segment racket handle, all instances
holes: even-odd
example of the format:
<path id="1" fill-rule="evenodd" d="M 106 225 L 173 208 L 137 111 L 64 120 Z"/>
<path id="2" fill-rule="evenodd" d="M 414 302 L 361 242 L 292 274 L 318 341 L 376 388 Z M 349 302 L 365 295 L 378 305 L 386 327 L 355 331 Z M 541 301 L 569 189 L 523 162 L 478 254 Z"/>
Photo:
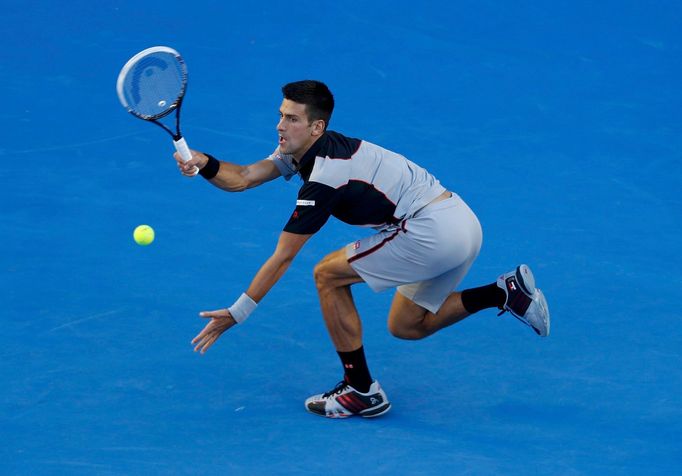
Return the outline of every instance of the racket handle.
<path id="1" fill-rule="evenodd" d="M 177 151 L 185 162 L 189 161 L 192 157 L 191 152 L 184 137 L 180 137 L 180 139 L 176 141 L 173 141 L 175 147 Z M 199 171 L 198 167 L 194 167 L 192 175 L 197 175 Z"/>

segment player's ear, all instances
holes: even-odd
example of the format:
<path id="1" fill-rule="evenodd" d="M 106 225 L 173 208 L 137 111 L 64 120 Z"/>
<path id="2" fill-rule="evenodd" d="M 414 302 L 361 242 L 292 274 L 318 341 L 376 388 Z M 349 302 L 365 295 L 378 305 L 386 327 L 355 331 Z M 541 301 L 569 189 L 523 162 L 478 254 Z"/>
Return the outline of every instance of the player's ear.
<path id="1" fill-rule="evenodd" d="M 312 126 L 313 126 L 312 131 L 313 135 L 318 136 L 323 134 L 325 130 L 326 125 L 324 120 L 320 119 L 313 121 Z"/>

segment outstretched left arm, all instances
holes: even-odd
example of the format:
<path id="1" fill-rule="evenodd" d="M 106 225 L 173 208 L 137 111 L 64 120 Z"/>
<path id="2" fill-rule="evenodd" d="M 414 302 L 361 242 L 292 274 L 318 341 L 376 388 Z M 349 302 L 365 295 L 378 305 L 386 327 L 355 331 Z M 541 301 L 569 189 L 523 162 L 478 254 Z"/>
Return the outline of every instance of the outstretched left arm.
<path id="1" fill-rule="evenodd" d="M 275 251 L 262 266 L 252 281 L 246 293 L 252 300 L 258 303 L 282 276 L 305 243 L 312 235 L 301 235 L 283 231 L 280 236 Z M 194 350 L 203 353 L 219 338 L 221 334 L 237 323 L 227 308 L 214 311 L 207 311 L 199 313 L 203 317 L 212 319 L 205 327 L 191 342 L 196 345 Z"/>
<path id="2" fill-rule="evenodd" d="M 283 231 L 280 235 L 275 251 L 269 259 L 263 264 L 251 283 L 246 293 L 256 302 L 260 302 L 267 293 L 281 277 L 288 268 L 293 260 L 305 243 L 312 235 L 301 235 Z"/>

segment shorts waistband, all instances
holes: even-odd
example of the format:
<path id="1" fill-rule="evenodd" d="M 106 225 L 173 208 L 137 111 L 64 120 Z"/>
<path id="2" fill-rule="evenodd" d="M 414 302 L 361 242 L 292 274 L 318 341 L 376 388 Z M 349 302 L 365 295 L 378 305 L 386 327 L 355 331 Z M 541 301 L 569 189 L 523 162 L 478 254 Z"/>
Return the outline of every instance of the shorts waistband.
<path id="1" fill-rule="evenodd" d="M 444 192 L 429 203 L 415 212 L 411 217 L 416 217 L 426 210 L 430 210 L 452 206 L 458 201 L 461 200 L 459 196 L 456 193 L 449 191 Z M 450 194 L 450 196 L 443 197 L 444 194 Z"/>

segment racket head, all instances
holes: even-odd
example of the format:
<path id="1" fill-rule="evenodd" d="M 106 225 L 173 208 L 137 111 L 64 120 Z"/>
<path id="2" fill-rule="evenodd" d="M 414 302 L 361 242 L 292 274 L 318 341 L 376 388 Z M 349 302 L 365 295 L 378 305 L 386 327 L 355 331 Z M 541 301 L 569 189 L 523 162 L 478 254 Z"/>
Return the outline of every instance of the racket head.
<path id="1" fill-rule="evenodd" d="M 117 82 L 117 91 L 120 102 L 130 113 L 142 119 L 149 120 L 159 119 L 167 115 L 180 106 L 187 88 L 187 69 L 184 61 L 177 51 L 167 46 L 155 46 L 144 50 L 136 54 L 124 65 L 119 74 Z"/>

